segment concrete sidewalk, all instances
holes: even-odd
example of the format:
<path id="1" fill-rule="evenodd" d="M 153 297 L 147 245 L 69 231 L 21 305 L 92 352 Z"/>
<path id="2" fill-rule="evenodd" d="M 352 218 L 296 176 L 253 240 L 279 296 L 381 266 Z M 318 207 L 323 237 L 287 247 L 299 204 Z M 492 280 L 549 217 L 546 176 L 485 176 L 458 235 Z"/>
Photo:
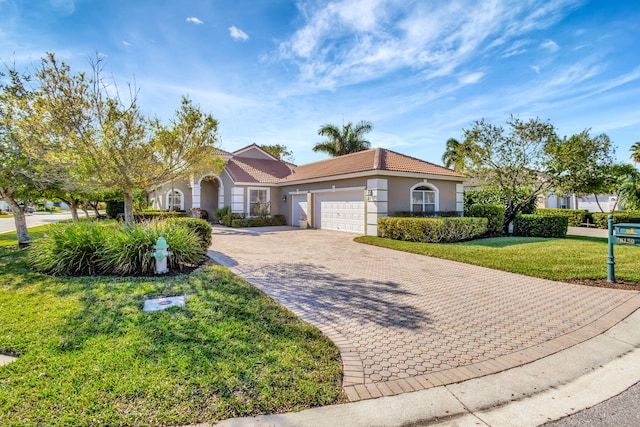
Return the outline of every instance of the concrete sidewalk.
<path id="1" fill-rule="evenodd" d="M 458 383 L 400 395 L 312 409 L 294 413 L 229 419 L 216 424 L 223 427 L 258 426 L 306 427 L 331 425 L 337 427 L 422 425 L 461 426 L 509 426 L 532 427 L 575 413 L 621 393 L 640 379 L 640 312 L 636 312 L 603 334 L 552 355 L 522 366 L 495 374 Z"/>

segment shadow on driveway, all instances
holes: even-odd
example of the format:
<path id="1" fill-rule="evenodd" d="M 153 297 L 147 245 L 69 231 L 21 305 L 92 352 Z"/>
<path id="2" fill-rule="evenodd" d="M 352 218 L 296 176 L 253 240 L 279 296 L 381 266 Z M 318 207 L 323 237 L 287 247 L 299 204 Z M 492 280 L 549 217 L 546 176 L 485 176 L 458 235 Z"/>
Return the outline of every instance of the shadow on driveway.
<path id="1" fill-rule="evenodd" d="M 295 311 L 300 311 L 310 318 L 314 318 L 325 323 L 335 324 L 356 323 L 360 326 L 364 319 L 379 326 L 412 330 L 420 329 L 433 321 L 423 310 L 402 301 L 415 296 L 415 294 L 402 289 L 398 283 L 340 277 L 317 265 L 298 263 L 292 264 L 272 264 L 253 271 L 243 271 L 242 276 L 271 296 L 277 301 Z"/>

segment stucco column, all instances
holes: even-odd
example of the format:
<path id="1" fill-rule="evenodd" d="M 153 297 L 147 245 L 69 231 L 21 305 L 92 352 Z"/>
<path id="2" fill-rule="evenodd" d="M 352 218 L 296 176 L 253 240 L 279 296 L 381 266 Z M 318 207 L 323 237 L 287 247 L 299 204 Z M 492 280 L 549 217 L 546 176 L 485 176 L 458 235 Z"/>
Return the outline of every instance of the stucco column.
<path id="1" fill-rule="evenodd" d="M 463 184 L 456 184 L 456 211 L 459 212 L 463 212 L 464 210 L 464 191 Z"/>
<path id="2" fill-rule="evenodd" d="M 367 189 L 365 190 L 366 208 L 366 235 L 378 236 L 377 219 L 380 217 L 388 216 L 388 183 L 387 179 L 377 178 L 375 179 L 367 179 Z"/>

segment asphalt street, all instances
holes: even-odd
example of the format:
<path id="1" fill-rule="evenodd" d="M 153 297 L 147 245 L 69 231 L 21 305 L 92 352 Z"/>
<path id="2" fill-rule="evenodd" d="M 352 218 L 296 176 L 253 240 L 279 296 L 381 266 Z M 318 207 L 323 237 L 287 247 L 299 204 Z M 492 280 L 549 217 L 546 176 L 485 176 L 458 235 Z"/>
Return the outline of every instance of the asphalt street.
<path id="1" fill-rule="evenodd" d="M 640 382 L 636 384 L 622 393 L 614 397 L 592 407 L 556 421 L 544 424 L 542 427 L 595 427 L 640 426 L 640 411 L 637 406 L 640 399 Z"/>
<path id="2" fill-rule="evenodd" d="M 28 228 L 46 224 L 48 224 L 71 218 L 71 213 L 53 213 L 55 214 L 38 213 L 34 214 L 27 214 L 26 218 L 27 226 Z M 8 218 L 0 218 L 0 234 L 8 232 L 12 232 L 16 230 L 15 226 L 14 217 Z"/>

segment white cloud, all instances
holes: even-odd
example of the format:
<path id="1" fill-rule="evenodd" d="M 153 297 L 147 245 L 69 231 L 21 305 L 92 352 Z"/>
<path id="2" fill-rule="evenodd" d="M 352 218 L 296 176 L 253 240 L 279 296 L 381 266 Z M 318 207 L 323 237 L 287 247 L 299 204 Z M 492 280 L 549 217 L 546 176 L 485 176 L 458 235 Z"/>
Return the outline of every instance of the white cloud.
<path id="1" fill-rule="evenodd" d="M 124 46 L 130 46 L 130 43 L 127 41 L 123 40 L 122 43 Z"/>
<path id="2" fill-rule="evenodd" d="M 549 51 L 554 52 L 560 49 L 558 45 L 554 41 L 550 40 L 548 40 L 546 41 L 540 45 L 541 48 L 551 50 Z"/>
<path id="3" fill-rule="evenodd" d="M 190 17 L 186 18 L 186 20 L 187 22 L 192 23 L 198 25 L 204 24 L 202 23 L 204 22 L 195 17 Z"/>
<path id="4" fill-rule="evenodd" d="M 484 77 L 485 73 L 481 72 L 474 72 L 476 73 L 472 73 L 461 76 L 458 79 L 459 83 L 465 85 L 474 84 L 481 80 Z"/>
<path id="5" fill-rule="evenodd" d="M 540 68 L 539 66 L 531 65 L 530 68 L 537 74 L 541 73 L 540 72 Z"/>
<path id="6" fill-rule="evenodd" d="M 446 2 L 430 2 L 399 0 L 338 0 L 327 4 L 315 2 L 297 4 L 306 23 L 291 36 L 279 44 L 279 57 L 298 66 L 300 82 L 305 82 L 309 90 L 332 89 L 384 77 L 399 70 L 412 70 L 427 80 L 453 74 L 471 59 L 483 53 L 494 55 L 493 49 L 507 43 L 512 44 L 500 54 L 507 57 L 524 53 L 529 40 L 518 40 L 523 34 L 552 25 L 568 13 L 580 0 L 560 0 L 550 5 L 544 0 L 511 3 L 497 0 L 480 2 L 469 0 L 453 0 Z"/>
<path id="7" fill-rule="evenodd" d="M 229 29 L 230 36 L 235 40 L 240 41 L 246 41 L 250 38 L 249 37 L 245 32 L 238 28 L 234 26 L 230 26 Z"/>

